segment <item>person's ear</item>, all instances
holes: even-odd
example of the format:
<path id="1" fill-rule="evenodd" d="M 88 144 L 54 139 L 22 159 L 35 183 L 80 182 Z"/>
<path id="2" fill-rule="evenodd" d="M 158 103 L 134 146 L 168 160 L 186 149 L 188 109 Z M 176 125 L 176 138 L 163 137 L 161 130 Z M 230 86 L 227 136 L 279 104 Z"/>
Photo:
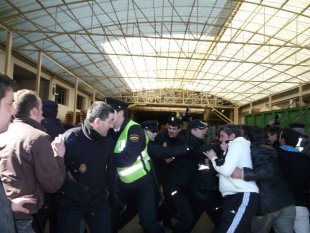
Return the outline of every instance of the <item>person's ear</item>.
<path id="1" fill-rule="evenodd" d="M 234 140 L 236 137 L 235 133 L 231 133 L 233 134 L 229 135 L 229 140 Z"/>
<path id="2" fill-rule="evenodd" d="M 95 118 L 95 119 L 92 124 L 93 128 L 97 128 L 100 124 L 100 120 L 101 122 L 100 118 Z"/>
<path id="3" fill-rule="evenodd" d="M 39 110 L 35 107 L 33 107 L 30 111 L 30 116 L 37 116 L 39 112 Z"/>

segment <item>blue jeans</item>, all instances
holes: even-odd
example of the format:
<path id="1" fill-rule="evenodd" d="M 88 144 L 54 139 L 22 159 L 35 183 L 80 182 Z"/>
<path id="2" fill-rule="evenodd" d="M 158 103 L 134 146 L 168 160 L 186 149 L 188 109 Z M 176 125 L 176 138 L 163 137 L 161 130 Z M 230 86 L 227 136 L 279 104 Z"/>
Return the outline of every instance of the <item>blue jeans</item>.
<path id="1" fill-rule="evenodd" d="M 32 221 L 34 220 L 30 219 L 25 219 L 23 220 L 18 220 L 14 221 L 16 222 L 17 233 L 35 233 L 34 229 L 32 227 Z"/>
<path id="2" fill-rule="evenodd" d="M 290 206 L 286 207 L 274 212 L 266 214 L 262 216 L 255 216 L 252 221 L 251 226 L 251 233 L 269 233 L 272 228 L 273 228 L 274 232 L 277 233 L 293 233 L 294 222 L 296 213 L 294 204 Z"/>
<path id="3" fill-rule="evenodd" d="M 296 216 L 294 224 L 294 229 L 296 233 L 309 233 L 310 231 L 309 215 L 309 211 L 307 207 L 299 206 L 297 206 L 295 207 L 296 211 Z"/>

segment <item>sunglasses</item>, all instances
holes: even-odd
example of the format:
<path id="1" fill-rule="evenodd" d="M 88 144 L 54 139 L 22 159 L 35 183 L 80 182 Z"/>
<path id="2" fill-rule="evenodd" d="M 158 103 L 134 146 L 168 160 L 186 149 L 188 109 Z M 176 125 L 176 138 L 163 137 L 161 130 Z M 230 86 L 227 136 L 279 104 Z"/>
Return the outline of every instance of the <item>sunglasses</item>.
<path id="1" fill-rule="evenodd" d="M 147 130 L 150 131 L 152 133 L 158 133 L 158 130 L 152 129 L 154 130 Z"/>

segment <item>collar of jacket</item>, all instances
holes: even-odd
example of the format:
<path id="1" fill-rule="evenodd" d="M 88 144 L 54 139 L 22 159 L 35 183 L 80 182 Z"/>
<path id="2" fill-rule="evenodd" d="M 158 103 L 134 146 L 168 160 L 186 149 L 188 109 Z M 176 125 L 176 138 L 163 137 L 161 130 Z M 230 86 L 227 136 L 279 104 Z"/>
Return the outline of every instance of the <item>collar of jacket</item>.
<path id="1" fill-rule="evenodd" d="M 287 151 L 294 152 L 298 152 L 300 151 L 296 148 L 292 146 L 287 145 L 284 145 L 280 146 L 281 149 Z"/>
<path id="2" fill-rule="evenodd" d="M 189 132 L 188 139 L 188 144 L 190 148 L 194 148 L 199 147 L 204 144 L 204 140 L 196 137 L 190 133 Z"/>
<path id="3" fill-rule="evenodd" d="M 94 129 L 93 128 L 86 120 L 82 126 L 83 133 L 90 139 L 95 141 L 100 140 L 105 137 L 102 136 Z"/>
<path id="4" fill-rule="evenodd" d="M 44 132 L 46 131 L 44 127 L 39 123 L 31 118 L 27 117 L 28 118 L 16 118 L 12 121 L 15 123 L 16 122 L 21 122 L 29 125 L 35 128 Z"/>
<path id="5" fill-rule="evenodd" d="M 61 123 L 60 119 L 56 118 L 44 118 L 41 122 L 41 124 L 52 124 L 56 123 L 61 124 Z"/>

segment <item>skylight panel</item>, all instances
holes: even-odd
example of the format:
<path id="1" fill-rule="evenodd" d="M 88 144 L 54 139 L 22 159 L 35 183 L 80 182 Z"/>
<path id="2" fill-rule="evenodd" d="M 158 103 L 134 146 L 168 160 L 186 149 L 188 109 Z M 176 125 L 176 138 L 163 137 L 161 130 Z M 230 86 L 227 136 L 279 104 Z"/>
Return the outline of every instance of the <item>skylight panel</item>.
<path id="1" fill-rule="evenodd" d="M 262 4 L 278 8 L 280 8 L 283 3 L 283 0 L 263 0 L 262 3 Z"/>
<path id="2" fill-rule="evenodd" d="M 283 6 L 283 10 L 284 9 L 288 11 L 292 11 L 297 13 L 301 13 L 301 11 L 307 7 L 309 3 L 309 1 L 307 0 L 290 0 L 288 3 Z"/>
<path id="3" fill-rule="evenodd" d="M 281 85 L 277 85 L 269 87 L 268 90 L 274 94 L 275 93 L 283 92 L 284 91 L 289 89 L 293 87 L 291 84 L 283 83 Z"/>
<path id="4" fill-rule="evenodd" d="M 241 22 L 245 22 L 243 21 L 252 15 L 254 10 L 255 10 L 257 6 L 254 4 L 252 4 L 244 2 L 241 6 L 239 10 L 235 16 L 234 19 L 234 21 Z"/>
<path id="5" fill-rule="evenodd" d="M 233 102 L 236 101 L 235 97 L 236 99 L 236 95 L 232 93 L 227 93 L 221 96 L 221 97 L 228 100 L 233 100 Z"/>

